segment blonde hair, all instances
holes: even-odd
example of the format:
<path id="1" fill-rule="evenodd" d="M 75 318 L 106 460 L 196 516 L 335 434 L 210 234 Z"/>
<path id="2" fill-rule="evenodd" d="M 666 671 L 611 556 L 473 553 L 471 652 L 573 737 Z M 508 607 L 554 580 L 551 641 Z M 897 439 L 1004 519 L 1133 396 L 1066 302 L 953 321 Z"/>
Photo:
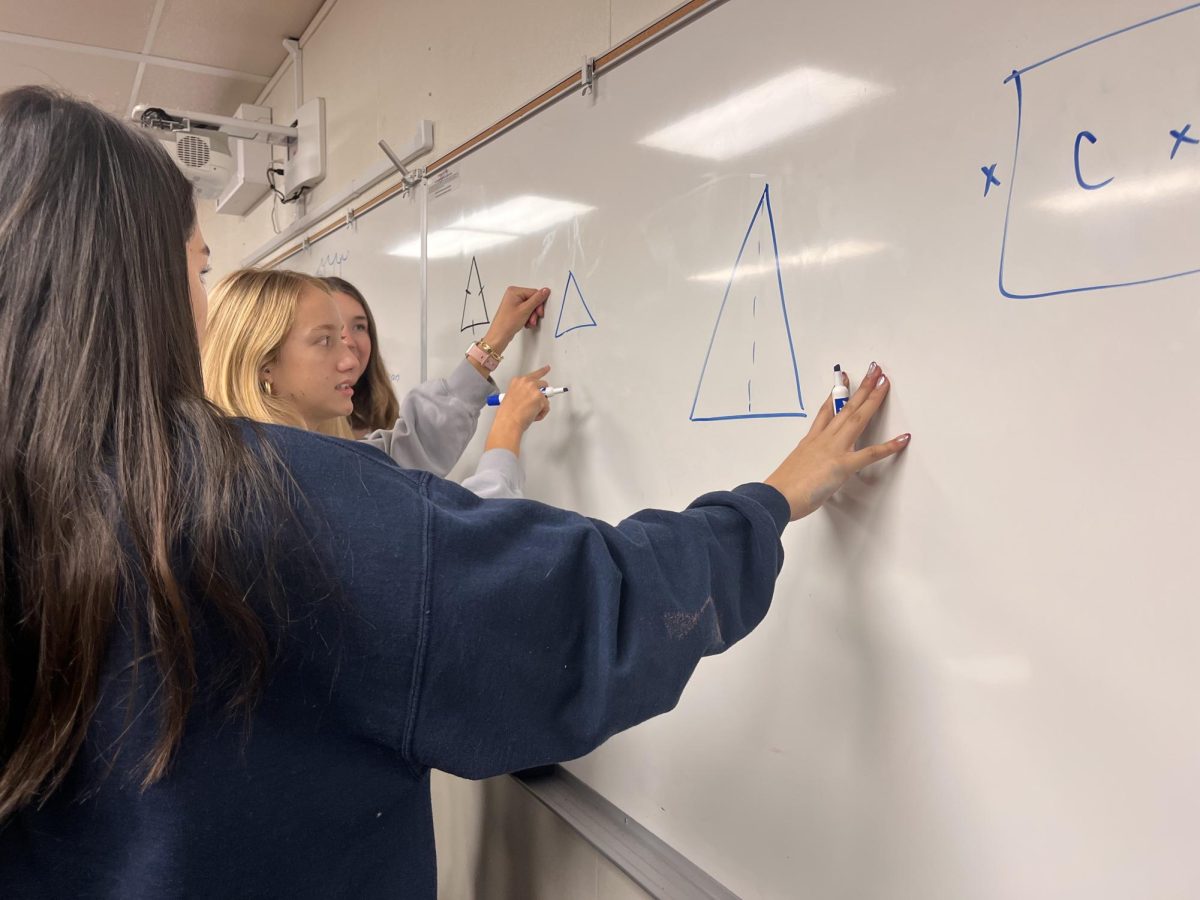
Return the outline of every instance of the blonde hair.
<path id="1" fill-rule="evenodd" d="M 261 367 L 277 361 L 281 345 L 293 325 L 300 297 L 306 287 L 328 293 L 328 287 L 318 278 L 287 270 L 243 269 L 228 275 L 214 289 L 210 298 L 209 316 L 202 351 L 202 367 L 206 394 L 211 401 L 228 414 L 264 422 L 306 428 L 306 424 L 290 403 L 269 393 L 260 378 Z M 344 418 L 321 424 L 319 431 L 341 437 L 354 437 Z"/>

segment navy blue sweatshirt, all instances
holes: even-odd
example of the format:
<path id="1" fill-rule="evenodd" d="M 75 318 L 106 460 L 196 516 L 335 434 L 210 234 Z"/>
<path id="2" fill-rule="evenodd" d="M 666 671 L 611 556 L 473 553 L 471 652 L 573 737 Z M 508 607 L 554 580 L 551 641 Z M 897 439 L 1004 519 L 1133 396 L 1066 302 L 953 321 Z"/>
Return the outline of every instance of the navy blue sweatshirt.
<path id="1" fill-rule="evenodd" d="M 682 513 L 648 510 L 614 526 L 528 500 L 485 500 L 427 473 L 403 470 L 371 447 L 270 425 L 267 433 L 296 481 L 298 527 L 281 537 L 276 570 L 286 593 L 288 619 L 269 681 L 247 729 L 202 697 L 194 704 L 170 774 L 143 792 L 138 784 L 138 761 L 155 737 L 155 716 L 140 714 L 153 695 L 153 665 L 129 725 L 128 668 L 134 651 L 124 628 L 114 633 L 97 717 L 67 781 L 40 809 L 31 804 L 0 827 L 0 898 L 336 897 L 435 898 L 436 872 L 429 781 L 431 767 L 475 779 L 581 756 L 619 731 L 673 708 L 700 658 L 726 649 L 756 626 L 766 613 L 783 556 L 779 537 L 788 520 L 788 504 L 778 492 L 762 483 L 704 495 Z M 202 683 L 220 657 L 220 632 L 198 624 L 197 657 Z"/>

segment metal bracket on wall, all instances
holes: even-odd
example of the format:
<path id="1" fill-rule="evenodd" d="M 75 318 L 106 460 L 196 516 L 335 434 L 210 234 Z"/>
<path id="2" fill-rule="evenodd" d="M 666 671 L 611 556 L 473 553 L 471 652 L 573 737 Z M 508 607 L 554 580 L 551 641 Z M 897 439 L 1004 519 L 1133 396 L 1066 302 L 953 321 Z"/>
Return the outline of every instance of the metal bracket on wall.
<path id="1" fill-rule="evenodd" d="M 594 104 L 595 100 L 596 86 L 595 57 L 585 56 L 581 71 L 581 96 L 587 99 L 590 104 Z"/>
<path id="2" fill-rule="evenodd" d="M 408 188 L 412 188 L 424 179 L 426 171 L 423 167 L 411 170 L 407 169 L 400 157 L 393 151 L 386 141 L 381 139 L 378 143 L 380 148 L 400 173 L 404 184 Z"/>

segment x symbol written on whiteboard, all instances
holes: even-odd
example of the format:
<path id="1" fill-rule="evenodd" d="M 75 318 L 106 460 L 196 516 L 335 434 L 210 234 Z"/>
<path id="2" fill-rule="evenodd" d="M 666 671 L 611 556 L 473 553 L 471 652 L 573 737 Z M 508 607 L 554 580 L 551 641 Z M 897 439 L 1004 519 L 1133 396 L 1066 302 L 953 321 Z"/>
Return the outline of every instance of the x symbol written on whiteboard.
<path id="1" fill-rule="evenodd" d="M 1200 144 L 1200 139 L 1188 137 L 1187 134 L 1190 128 L 1190 123 L 1184 125 L 1182 129 L 1178 130 L 1171 130 L 1170 134 L 1175 140 L 1169 158 L 1174 159 L 1179 148 L 1184 143 L 1193 144 Z"/>
<path id="2" fill-rule="evenodd" d="M 980 169 L 986 179 L 985 183 L 984 196 L 987 197 L 992 185 L 1000 186 L 1001 182 L 993 173 L 998 163 L 994 163 L 989 166 L 984 166 Z"/>

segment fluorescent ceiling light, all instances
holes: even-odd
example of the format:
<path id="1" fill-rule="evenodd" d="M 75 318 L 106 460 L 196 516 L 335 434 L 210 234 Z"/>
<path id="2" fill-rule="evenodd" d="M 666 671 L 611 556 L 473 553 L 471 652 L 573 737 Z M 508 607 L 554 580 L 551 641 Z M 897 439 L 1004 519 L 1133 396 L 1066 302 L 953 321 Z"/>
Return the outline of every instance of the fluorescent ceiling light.
<path id="1" fill-rule="evenodd" d="M 1200 192 L 1200 175 L 1193 170 L 1180 170 L 1175 172 L 1140 178 L 1117 178 L 1101 189 L 1093 190 L 1074 188 L 1050 196 L 1038 202 L 1037 206 L 1045 210 L 1063 214 L 1071 214 L 1098 210 L 1111 207 L 1150 203 L 1161 200 L 1174 199 Z"/>
<path id="2" fill-rule="evenodd" d="M 853 240 L 848 240 L 824 245 L 816 245 L 804 248 L 798 253 L 779 257 L 779 268 L 805 268 L 827 266 L 846 260 L 872 255 L 887 249 L 890 245 L 884 243 Z M 764 263 L 740 264 L 737 268 L 738 277 L 743 277 L 771 273 L 775 268 L 774 259 Z M 725 283 L 729 281 L 734 273 L 731 267 L 688 277 L 689 281 Z"/>
<path id="3" fill-rule="evenodd" d="M 518 236 L 489 232 L 483 232 L 460 229 L 443 229 L 430 233 L 428 239 L 428 254 L 430 259 L 438 259 L 472 254 L 481 250 L 516 240 Z M 419 236 L 390 251 L 390 255 L 412 259 L 419 259 L 421 254 L 421 244 Z"/>
<path id="4" fill-rule="evenodd" d="M 521 195 L 489 208 L 465 216 L 451 226 L 451 228 L 522 235 L 527 235 L 546 230 L 560 223 L 593 211 L 594 207 L 573 202 L 531 195 Z"/>
<path id="5" fill-rule="evenodd" d="M 688 116 L 639 141 L 643 145 L 682 154 L 716 160 L 728 160 L 776 142 L 788 136 L 830 120 L 891 91 L 883 86 L 815 68 L 803 67 L 788 72 Z"/>

